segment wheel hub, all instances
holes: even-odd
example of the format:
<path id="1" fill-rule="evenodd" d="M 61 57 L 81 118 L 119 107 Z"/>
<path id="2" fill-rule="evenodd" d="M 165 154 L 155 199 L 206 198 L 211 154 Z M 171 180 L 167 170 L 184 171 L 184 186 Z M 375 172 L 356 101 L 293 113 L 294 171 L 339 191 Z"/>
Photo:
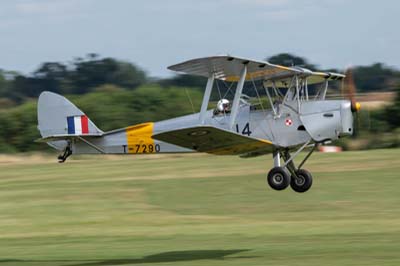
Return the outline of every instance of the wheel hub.
<path id="1" fill-rule="evenodd" d="M 274 182 L 277 184 L 281 184 L 283 181 L 283 176 L 280 174 L 275 174 L 273 178 Z"/>
<path id="2" fill-rule="evenodd" d="M 305 178 L 303 176 L 299 175 L 295 178 L 295 181 L 296 185 L 300 186 L 304 185 L 305 181 Z"/>

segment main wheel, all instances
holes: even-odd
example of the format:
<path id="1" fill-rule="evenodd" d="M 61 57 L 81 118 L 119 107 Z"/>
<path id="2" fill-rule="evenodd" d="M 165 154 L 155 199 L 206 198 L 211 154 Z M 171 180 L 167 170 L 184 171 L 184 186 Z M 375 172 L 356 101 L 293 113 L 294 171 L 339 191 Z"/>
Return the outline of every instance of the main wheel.
<path id="1" fill-rule="evenodd" d="M 293 190 L 297 192 L 302 193 L 308 191 L 312 185 L 312 176 L 310 172 L 306 170 L 302 169 L 299 169 L 296 173 L 297 176 L 291 176 L 291 180 L 290 185 Z"/>
<path id="2" fill-rule="evenodd" d="M 267 176 L 267 180 L 270 187 L 276 190 L 282 190 L 288 187 L 290 183 L 290 177 L 285 169 L 281 167 L 273 167 L 269 172 Z"/>

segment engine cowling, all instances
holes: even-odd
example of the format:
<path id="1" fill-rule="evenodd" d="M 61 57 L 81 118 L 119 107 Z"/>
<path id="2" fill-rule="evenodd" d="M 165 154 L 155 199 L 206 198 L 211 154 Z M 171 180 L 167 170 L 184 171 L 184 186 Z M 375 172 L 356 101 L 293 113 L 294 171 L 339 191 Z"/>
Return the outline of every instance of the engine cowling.
<path id="1" fill-rule="evenodd" d="M 314 140 L 318 142 L 337 139 L 343 135 L 353 135 L 353 114 L 351 108 L 351 102 L 346 100 L 326 100 L 324 101 L 315 101 L 303 102 L 301 106 L 301 113 L 300 118 L 306 130 Z"/>

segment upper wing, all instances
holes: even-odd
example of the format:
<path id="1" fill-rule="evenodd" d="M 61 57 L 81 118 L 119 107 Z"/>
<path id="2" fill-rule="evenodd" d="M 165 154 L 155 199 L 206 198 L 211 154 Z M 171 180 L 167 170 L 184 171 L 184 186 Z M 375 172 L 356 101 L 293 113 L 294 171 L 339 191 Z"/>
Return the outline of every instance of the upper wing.
<path id="1" fill-rule="evenodd" d="M 345 78 L 345 76 L 346 75 L 337 73 L 329 72 L 320 72 L 310 71 L 310 74 L 307 80 L 308 84 L 313 84 L 320 83 L 326 80 L 341 80 Z"/>
<path id="2" fill-rule="evenodd" d="M 215 78 L 228 81 L 238 81 L 244 65 L 247 65 L 247 71 L 246 80 L 263 80 L 276 81 L 275 86 L 278 87 L 286 87 L 290 81 L 289 79 L 296 75 L 308 77 L 308 84 L 320 83 L 327 79 L 330 80 L 340 80 L 346 76 L 342 74 L 323 72 L 314 72 L 304 68 L 298 67 L 289 67 L 272 64 L 268 62 L 237 57 L 227 56 L 213 56 L 211 57 L 197 58 L 174 65 L 168 67 L 168 69 L 179 72 L 194 75 L 209 77 L 213 74 Z"/>
<path id="3" fill-rule="evenodd" d="M 301 73 L 301 71 L 293 68 L 272 64 L 268 62 L 229 56 L 214 56 L 212 57 L 207 57 L 189 60 L 175 65 L 169 66 L 168 69 L 192 75 L 208 77 L 214 74 L 215 78 L 230 81 L 238 81 L 244 65 L 247 65 L 247 71 L 246 80 L 257 79 L 263 79 L 266 77 L 275 77 L 273 78 L 291 76 L 297 73 Z"/>
<path id="4" fill-rule="evenodd" d="M 303 68 L 298 68 L 303 70 L 304 72 L 301 76 L 306 76 L 307 78 L 307 84 L 309 85 L 321 83 L 327 80 L 329 81 L 336 80 L 341 80 L 345 78 L 345 75 L 337 73 L 327 72 L 316 72 L 308 70 Z M 280 88 L 286 88 L 293 82 L 292 77 L 293 79 L 293 76 L 277 79 L 270 79 L 264 80 L 264 85 L 269 87 L 270 86 L 274 85 L 275 87 Z"/>
<path id="5" fill-rule="evenodd" d="M 256 152 L 265 153 L 272 151 L 273 146 L 271 142 L 241 135 L 211 126 L 198 126 L 194 127 L 181 129 L 163 132 L 152 136 L 155 139 L 159 140 L 183 147 L 201 152 L 203 152 L 220 155 L 238 155 L 258 151 Z"/>

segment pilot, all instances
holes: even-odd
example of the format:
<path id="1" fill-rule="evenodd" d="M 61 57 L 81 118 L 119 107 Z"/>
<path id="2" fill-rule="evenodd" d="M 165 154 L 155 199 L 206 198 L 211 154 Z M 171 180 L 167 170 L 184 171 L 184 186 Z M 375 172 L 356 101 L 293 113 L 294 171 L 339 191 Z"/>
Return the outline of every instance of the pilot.
<path id="1" fill-rule="evenodd" d="M 273 103 L 275 109 L 278 114 L 280 113 L 280 105 L 282 104 L 282 100 L 280 99 L 276 99 Z"/>
<path id="2" fill-rule="evenodd" d="M 222 99 L 218 101 L 216 109 L 214 111 L 214 115 L 225 113 L 229 113 L 230 111 L 230 104 L 229 100 L 226 99 Z"/>

